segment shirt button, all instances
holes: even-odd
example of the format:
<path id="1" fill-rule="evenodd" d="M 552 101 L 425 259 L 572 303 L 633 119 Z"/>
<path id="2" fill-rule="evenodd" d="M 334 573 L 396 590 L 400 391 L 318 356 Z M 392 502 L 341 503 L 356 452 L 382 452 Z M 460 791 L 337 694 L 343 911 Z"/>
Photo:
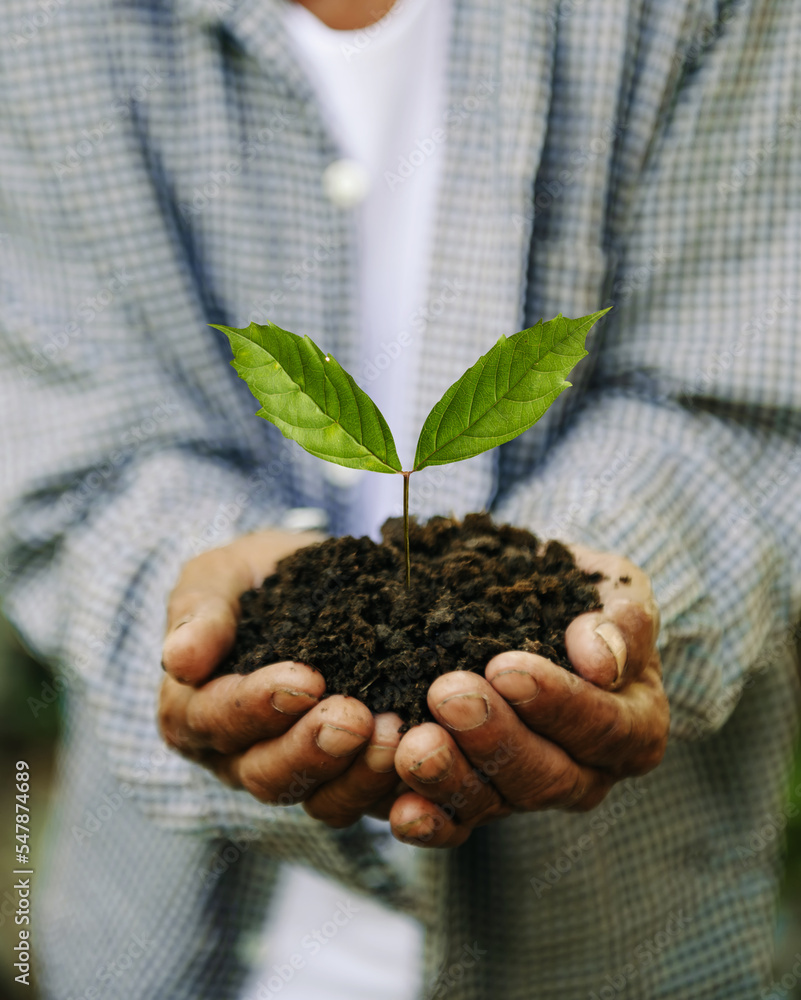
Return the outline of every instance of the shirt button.
<path id="1" fill-rule="evenodd" d="M 322 184 L 324 192 L 329 199 L 335 206 L 345 209 L 354 207 L 363 201 L 367 194 L 370 186 L 370 181 L 368 173 L 364 166 L 355 160 L 344 158 L 332 162 L 325 170 L 322 176 Z"/>

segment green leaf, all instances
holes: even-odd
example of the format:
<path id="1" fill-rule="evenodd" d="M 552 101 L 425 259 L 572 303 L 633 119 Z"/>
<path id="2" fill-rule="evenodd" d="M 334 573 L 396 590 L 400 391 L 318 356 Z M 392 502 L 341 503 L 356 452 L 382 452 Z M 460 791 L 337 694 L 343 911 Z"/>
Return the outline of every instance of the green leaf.
<path id="1" fill-rule="evenodd" d="M 295 440 L 306 450 L 319 458 L 350 468 L 397 474 L 402 469 L 392 435 L 384 418 L 374 403 L 332 356 L 324 354 L 308 337 L 301 337 L 271 324 L 264 326 L 252 323 L 248 329 L 238 329 L 213 325 L 228 336 L 234 355 L 232 365 L 261 405 L 258 415 L 274 423 L 285 437 Z"/>
<path id="2" fill-rule="evenodd" d="M 551 404 L 570 384 L 564 378 L 587 353 L 584 347 L 587 332 L 608 309 L 577 319 L 568 319 L 561 315 L 508 337 L 503 337 L 450 387 L 428 416 L 419 437 L 413 470 L 417 471 L 428 466 L 445 464 L 469 458 L 511 440 L 531 427 L 547 410 Z"/>

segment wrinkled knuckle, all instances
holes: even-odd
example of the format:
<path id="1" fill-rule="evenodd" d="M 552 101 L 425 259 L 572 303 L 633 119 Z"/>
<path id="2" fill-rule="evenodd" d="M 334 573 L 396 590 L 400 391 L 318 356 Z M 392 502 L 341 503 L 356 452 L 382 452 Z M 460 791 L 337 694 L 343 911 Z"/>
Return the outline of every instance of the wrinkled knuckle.
<path id="1" fill-rule="evenodd" d="M 519 800 L 524 809 L 540 809 L 555 808 L 563 804 L 572 786 L 572 780 L 565 770 L 563 766 L 549 768 Z"/>
<path id="2" fill-rule="evenodd" d="M 230 727 L 225 725 L 204 715 L 199 725 L 190 727 L 195 740 L 222 754 L 228 754 L 234 752 L 240 745 L 237 735 L 232 732 Z"/>

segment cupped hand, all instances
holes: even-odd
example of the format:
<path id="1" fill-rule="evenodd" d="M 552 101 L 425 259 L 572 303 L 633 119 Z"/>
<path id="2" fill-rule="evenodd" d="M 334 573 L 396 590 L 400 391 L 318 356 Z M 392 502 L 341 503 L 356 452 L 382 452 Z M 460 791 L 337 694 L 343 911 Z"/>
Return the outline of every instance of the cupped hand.
<path id="1" fill-rule="evenodd" d="M 391 808 L 390 821 L 396 838 L 419 846 L 450 847 L 463 843 L 475 827 L 513 812 L 557 808 L 588 810 L 599 804 L 617 780 L 651 771 L 664 756 L 669 726 L 669 707 L 662 685 L 661 662 L 655 645 L 660 618 L 647 576 L 624 557 L 573 546 L 578 565 L 589 572 L 601 571 L 605 578 L 598 586 L 603 610 L 576 617 L 566 632 L 566 646 L 575 674 L 535 654 L 516 651 L 500 653 L 487 666 L 484 677 L 464 670 L 443 675 L 430 686 L 428 704 L 437 722 L 413 728 L 402 739 L 396 755 L 396 771 L 411 791 L 400 796 Z"/>
<path id="2" fill-rule="evenodd" d="M 164 740 L 182 755 L 212 770 L 224 783 L 244 789 L 264 803 L 282 805 L 303 802 L 308 813 L 335 828 L 350 825 L 366 812 L 386 815 L 398 780 L 393 766 L 401 720 L 391 712 L 374 717 L 358 700 L 337 695 L 323 699 L 325 684 L 321 675 L 304 664 L 286 662 L 267 665 L 248 675 L 229 675 L 208 679 L 233 646 L 240 613 L 239 597 L 247 590 L 258 586 L 285 555 L 320 540 L 319 535 L 264 531 L 239 538 L 231 544 L 200 555 L 186 564 L 168 602 L 168 622 L 162 657 L 166 675 L 159 698 L 158 721 Z"/>

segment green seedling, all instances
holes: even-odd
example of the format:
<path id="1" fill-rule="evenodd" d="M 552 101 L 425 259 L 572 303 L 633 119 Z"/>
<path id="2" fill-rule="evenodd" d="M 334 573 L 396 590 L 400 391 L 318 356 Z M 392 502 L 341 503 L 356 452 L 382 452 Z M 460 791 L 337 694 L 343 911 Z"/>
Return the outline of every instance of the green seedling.
<path id="1" fill-rule="evenodd" d="M 317 457 L 349 468 L 402 475 L 407 590 L 412 585 L 409 540 L 409 480 L 412 473 L 428 467 L 464 460 L 512 440 L 539 420 L 558 396 L 572 384 L 564 378 L 587 353 L 584 344 L 590 328 L 609 310 L 603 310 L 575 320 L 558 316 L 508 337 L 504 336 L 448 389 L 426 418 L 418 440 L 413 468 L 403 470 L 389 426 L 377 406 L 330 354 L 324 353 L 308 336 L 302 337 L 269 323 L 240 329 L 214 325 L 228 337 L 235 357 L 231 363 L 261 406 L 256 414 L 274 423 L 282 433 Z"/>

